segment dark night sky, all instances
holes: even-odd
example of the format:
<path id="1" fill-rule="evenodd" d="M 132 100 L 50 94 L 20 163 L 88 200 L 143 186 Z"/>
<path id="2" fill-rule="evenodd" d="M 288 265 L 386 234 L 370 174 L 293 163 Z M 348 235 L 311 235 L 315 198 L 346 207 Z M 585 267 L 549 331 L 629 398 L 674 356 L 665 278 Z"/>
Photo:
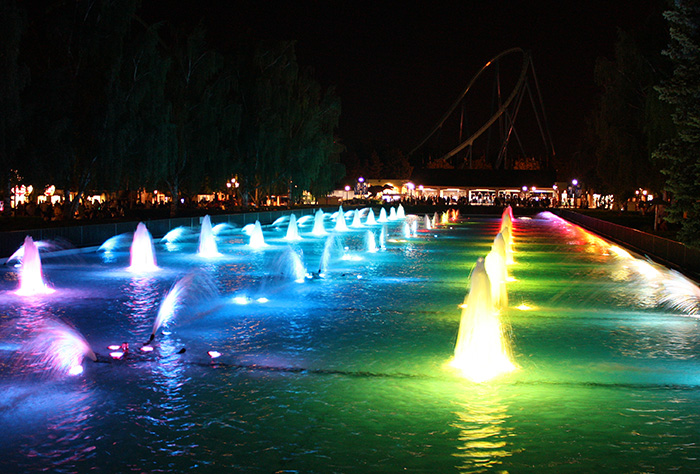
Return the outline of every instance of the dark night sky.
<path id="1" fill-rule="evenodd" d="M 350 142 L 358 141 L 396 146 L 407 151 L 414 147 L 438 120 L 484 63 L 503 50 L 517 46 L 531 50 L 557 152 L 562 158 L 575 150 L 578 134 L 598 92 L 592 75 L 597 56 L 611 57 L 618 28 L 631 29 L 640 24 L 653 12 L 659 12 L 662 0 L 510 1 L 495 0 L 438 2 L 292 1 L 282 2 L 209 0 L 179 1 L 143 0 L 151 20 L 161 17 L 177 20 L 203 18 L 215 41 L 233 40 L 241 29 L 248 29 L 255 38 L 297 39 L 297 56 L 301 65 L 314 67 L 316 79 L 325 85 L 335 85 L 342 102 L 340 136 Z"/>

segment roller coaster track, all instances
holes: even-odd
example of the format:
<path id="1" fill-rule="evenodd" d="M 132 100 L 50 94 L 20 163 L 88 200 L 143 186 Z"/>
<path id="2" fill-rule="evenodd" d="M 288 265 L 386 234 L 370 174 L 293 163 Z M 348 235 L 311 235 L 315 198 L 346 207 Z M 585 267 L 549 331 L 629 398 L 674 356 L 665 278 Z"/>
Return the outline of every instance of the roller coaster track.
<path id="1" fill-rule="evenodd" d="M 505 100 L 501 102 L 490 118 L 477 130 L 453 149 L 439 158 L 439 160 L 446 160 L 454 156 L 472 144 L 498 120 L 505 115 L 509 123 L 509 129 L 502 145 L 503 151 L 514 130 L 514 121 L 519 109 L 526 90 L 528 91 L 533 105 L 538 126 L 547 150 L 547 154 L 553 156 L 554 152 L 548 127 L 538 83 L 530 54 L 519 47 L 515 47 L 502 52 L 487 62 L 471 79 L 463 91 L 426 137 L 408 154 L 411 155 L 425 144 L 444 124 L 464 99 L 478 79 L 484 75 L 486 71 L 498 64 L 501 59 L 507 56 L 518 54 L 522 56 L 522 62 L 518 78 L 512 90 Z M 539 102 L 541 117 L 537 112 L 534 98 L 528 84 L 528 72 L 530 72 L 534 81 L 536 91 Z M 512 105 L 514 105 L 513 113 L 507 113 Z"/>

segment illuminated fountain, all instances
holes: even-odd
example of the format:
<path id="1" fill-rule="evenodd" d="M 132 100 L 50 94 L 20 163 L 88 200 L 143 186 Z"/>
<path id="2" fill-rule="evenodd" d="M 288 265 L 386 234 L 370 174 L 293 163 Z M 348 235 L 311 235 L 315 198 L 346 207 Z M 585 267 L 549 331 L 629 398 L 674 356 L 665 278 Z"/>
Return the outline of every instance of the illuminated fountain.
<path id="1" fill-rule="evenodd" d="M 355 209 L 353 213 L 353 219 L 351 223 L 350 227 L 356 228 L 363 227 L 359 210 Z"/>
<path id="2" fill-rule="evenodd" d="M 53 293 L 55 291 L 46 285 L 43 279 L 42 266 L 39 251 L 31 236 L 26 236 L 23 246 L 24 248 L 22 259 L 22 265 L 20 271 L 20 286 L 16 293 L 17 295 L 28 296 Z"/>
<path id="3" fill-rule="evenodd" d="M 266 245 L 263 234 L 262 227 L 259 221 L 257 219 L 250 233 L 249 246 L 252 248 L 257 249 L 265 247 Z"/>
<path id="4" fill-rule="evenodd" d="M 449 364 L 453 367 L 458 368 L 463 376 L 474 382 L 481 383 L 516 369 L 515 364 L 510 359 L 508 343 L 503 333 L 503 329 L 498 310 L 493 304 L 491 296 L 491 283 L 485 268 L 483 258 L 479 258 L 470 275 L 470 290 L 463 305 L 458 335 L 453 358 Z"/>
<path id="5" fill-rule="evenodd" d="M 377 250 L 376 240 L 375 237 L 374 232 L 373 232 L 369 230 L 365 233 L 365 249 L 369 252 L 376 252 Z"/>
<path id="6" fill-rule="evenodd" d="M 78 331 L 64 323 L 53 319 L 45 319 L 37 327 L 32 329 L 30 337 L 23 346 L 23 356 L 30 359 L 27 365 L 39 368 L 54 376 L 77 375 L 83 373 L 83 361 L 86 357 L 96 362 L 96 356 L 83 337 Z"/>
<path id="7" fill-rule="evenodd" d="M 130 252 L 131 257 L 129 270 L 136 273 L 147 272 L 158 270 L 156 263 L 155 252 L 151 235 L 144 223 L 140 222 L 134 234 Z"/>
<path id="8" fill-rule="evenodd" d="M 25 246 L 23 243 L 11 256 L 6 259 L 5 263 L 8 264 L 14 261 L 21 262 L 24 257 Z M 45 249 L 49 247 L 49 243 L 42 241 L 33 241 L 34 245 L 38 250 Z"/>
<path id="9" fill-rule="evenodd" d="M 346 223 L 342 206 L 340 206 L 338 211 L 336 215 L 336 218 L 335 231 L 340 231 L 340 232 L 349 230 Z"/>
<path id="10" fill-rule="evenodd" d="M 289 218 L 289 222 L 285 238 L 285 240 L 290 241 L 296 241 L 301 240 L 298 230 L 296 215 L 292 213 Z"/>
<path id="11" fill-rule="evenodd" d="M 212 228 L 210 217 L 209 215 L 205 215 L 202 222 L 199 240 L 198 255 L 202 257 L 209 258 L 221 256 L 221 253 L 218 251 Z"/>
<path id="12" fill-rule="evenodd" d="M 323 210 L 319 209 L 315 212 L 314 220 L 314 224 L 312 232 L 313 236 L 322 236 L 327 235 L 328 232 L 325 230 L 324 221 L 324 214 Z"/>
<path id="13" fill-rule="evenodd" d="M 402 205 L 402 204 L 399 203 L 399 204 L 396 211 L 396 218 L 399 219 L 403 219 L 407 216 L 405 216 L 405 211 Z"/>
<path id="14" fill-rule="evenodd" d="M 184 226 L 180 226 L 171 230 L 167 233 L 161 238 L 161 242 L 166 244 L 170 243 L 171 244 L 182 240 L 188 237 L 191 233 L 190 229 Z M 114 237 L 110 238 L 103 246 L 108 245 L 107 242 L 110 242 Z M 103 249 L 108 251 L 108 248 Z M 115 236 L 118 238 L 121 236 Z M 112 247 L 110 244 L 110 249 Z"/>
<path id="15" fill-rule="evenodd" d="M 693 281 L 545 215 L 514 220 L 518 262 L 506 271 L 518 279 L 507 284 L 509 306 L 495 309 L 485 258 L 477 262 L 469 282 L 465 269 L 494 246 L 502 215 L 475 216 L 408 240 L 390 240 L 388 251 L 373 253 L 369 227 L 324 238 L 308 238 L 301 218 L 296 221 L 304 239 L 288 246 L 281 228 L 276 231 L 278 244 L 256 252 L 247 245 L 256 225 L 233 231 L 228 239 L 217 238 L 218 249 L 228 257 L 204 262 L 195 256 L 198 244 L 195 232 L 177 241 L 176 250 L 158 255 L 159 275 L 128 274 L 123 267 L 130 244 L 122 243 L 110 261 L 94 251 L 45 257 L 44 272 L 61 285 L 60 295 L 48 298 L 15 297 L 19 269 L 0 265 L 0 403 L 0 472 L 66 471 L 145 472 L 190 472 L 195 465 L 214 466 L 223 471 L 302 472 L 394 472 L 399 465 L 410 471 L 451 472 L 587 472 L 594 466 L 605 472 L 690 471 L 696 468 L 700 373 L 698 318 L 700 291 Z M 379 225 L 374 234 L 378 249 L 416 219 L 411 214 L 404 220 Z M 197 279 L 187 274 L 197 266 L 222 294 L 195 299 Z M 99 355 L 93 364 L 86 339 L 93 348 L 129 343 L 132 349 L 117 360 Z M 65 329 L 46 329 L 42 323 L 58 315 L 83 335 L 63 345 Z M 323 420 L 324 429 L 309 438 L 308 420 Z M 347 450 L 362 442 L 376 443 L 376 449 Z M 315 452 L 299 455 L 299 439 Z M 303 264 L 327 274 L 304 275 Z M 73 354 L 54 362 L 46 353 Z M 259 455 L 274 443 L 276 456 Z M 352 252 L 363 260 L 343 257 Z M 143 298 L 132 298 L 143 287 Z"/>
<path id="16" fill-rule="evenodd" d="M 396 220 L 398 219 L 397 214 L 396 208 L 392 207 L 390 209 L 388 220 L 391 221 Z"/>
<path id="17" fill-rule="evenodd" d="M 431 220 L 430 216 L 426 214 L 424 217 L 424 228 L 427 230 L 431 230 L 432 228 Z"/>
<path id="18" fill-rule="evenodd" d="M 375 217 L 374 211 L 370 208 L 368 212 L 367 217 L 365 223 L 365 225 L 369 226 L 373 226 L 377 224 Z"/>
<path id="19" fill-rule="evenodd" d="M 161 328 L 166 328 L 179 313 L 183 313 L 186 307 L 192 308 L 196 305 L 200 304 L 204 301 L 211 301 L 218 295 L 213 282 L 203 274 L 197 273 L 189 273 L 177 281 L 171 288 L 163 299 L 159 307 L 158 312 L 154 321 L 151 335 L 147 343 L 152 342 Z M 190 313 L 195 314 L 198 310 L 190 308 Z"/>
<path id="20" fill-rule="evenodd" d="M 327 238 L 324 244 L 320 259 L 318 276 L 322 276 L 326 274 L 328 270 L 329 264 L 334 255 L 337 256 L 342 253 L 342 249 L 337 234 L 330 234 Z"/>
<path id="21" fill-rule="evenodd" d="M 408 222 L 404 222 L 402 225 L 402 236 L 407 239 L 411 237 L 411 228 L 409 223 Z"/>
<path id="22" fill-rule="evenodd" d="M 380 223 L 385 223 L 389 220 L 387 216 L 386 209 L 382 207 L 380 211 L 380 215 L 378 221 Z"/>
<path id="23" fill-rule="evenodd" d="M 286 248 L 280 256 L 273 262 L 270 273 L 270 277 L 273 279 L 291 280 L 300 283 L 304 282 L 307 273 L 301 257 L 296 251 L 291 248 Z"/>
<path id="24" fill-rule="evenodd" d="M 441 216 L 440 224 L 444 226 L 449 224 L 449 215 L 447 211 L 446 211 L 442 213 Z"/>
<path id="25" fill-rule="evenodd" d="M 513 245 L 513 216 L 511 207 L 507 205 L 502 214 L 500 232 L 503 236 L 505 245 L 506 255 L 506 261 L 508 265 L 514 264 L 512 243 Z"/>
<path id="26" fill-rule="evenodd" d="M 495 239 L 491 250 L 485 260 L 485 267 L 490 280 L 492 292 L 492 303 L 498 308 L 505 308 L 508 304 L 508 299 L 506 285 L 508 280 L 505 242 L 501 233 L 498 233 Z"/>

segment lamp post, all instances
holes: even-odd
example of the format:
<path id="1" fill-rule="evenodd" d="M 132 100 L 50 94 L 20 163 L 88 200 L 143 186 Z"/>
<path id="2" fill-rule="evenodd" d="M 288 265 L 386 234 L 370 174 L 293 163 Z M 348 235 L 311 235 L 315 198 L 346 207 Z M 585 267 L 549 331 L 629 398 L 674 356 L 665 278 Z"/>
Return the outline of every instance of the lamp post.
<path id="1" fill-rule="evenodd" d="M 409 197 L 411 197 L 413 196 L 413 192 L 415 188 L 415 184 L 411 182 L 407 182 L 406 186 L 409 191 Z"/>
<path id="2" fill-rule="evenodd" d="M 357 181 L 358 181 L 356 187 L 356 193 L 361 195 L 362 198 L 364 198 L 366 189 L 366 185 L 364 177 L 360 176 Z"/>
<path id="3" fill-rule="evenodd" d="M 347 201 L 349 198 L 349 192 L 351 188 L 349 185 L 346 185 L 344 189 L 345 189 L 345 200 Z"/>

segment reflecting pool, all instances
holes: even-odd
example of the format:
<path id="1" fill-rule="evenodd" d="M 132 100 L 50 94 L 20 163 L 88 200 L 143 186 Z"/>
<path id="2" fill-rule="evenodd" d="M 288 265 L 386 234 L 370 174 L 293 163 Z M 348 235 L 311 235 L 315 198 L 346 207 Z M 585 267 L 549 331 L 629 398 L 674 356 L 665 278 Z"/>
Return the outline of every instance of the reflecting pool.
<path id="1" fill-rule="evenodd" d="M 471 269 L 490 251 L 501 226 L 501 217 L 454 216 L 426 225 L 430 219 L 408 215 L 335 230 L 342 211 L 318 219 L 297 222 L 299 239 L 287 240 L 287 225 L 262 225 L 265 246 L 250 246 L 252 230 L 229 228 L 213 233 L 219 255 L 204 257 L 198 253 L 200 229 L 190 229 L 177 239 L 154 242 L 158 272 L 130 272 L 130 239 L 107 250 L 41 256 L 44 281 L 54 292 L 29 296 L 18 295 L 20 266 L 3 265 L 0 276 L 0 472 L 373 472 L 649 472 L 698 469 L 700 413 L 700 338 L 696 286 L 676 274 L 631 254 L 549 214 L 513 219 L 510 231 L 513 264 L 508 265 L 507 304 L 499 312 L 516 370 L 482 383 L 472 382 L 451 366 Z M 82 371 L 58 370 L 47 340 L 64 330 L 73 359 L 82 356 Z M 404 224 L 418 219 L 417 231 L 404 234 Z"/>

